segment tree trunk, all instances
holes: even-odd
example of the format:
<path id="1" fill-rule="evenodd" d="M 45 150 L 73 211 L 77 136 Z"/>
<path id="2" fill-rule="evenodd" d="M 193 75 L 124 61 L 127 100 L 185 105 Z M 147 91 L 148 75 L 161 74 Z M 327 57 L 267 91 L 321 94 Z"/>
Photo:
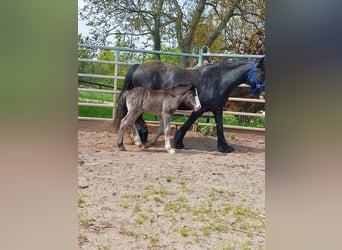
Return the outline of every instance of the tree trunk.
<path id="1" fill-rule="evenodd" d="M 153 50 L 160 51 L 161 49 L 161 36 L 160 32 L 161 26 L 161 14 L 163 6 L 164 0 L 159 0 L 158 2 L 157 0 L 156 8 L 154 14 L 154 21 L 153 40 Z M 160 60 L 160 54 L 155 54 L 154 56 L 155 60 Z"/>
<path id="2" fill-rule="evenodd" d="M 234 12 L 238 5 L 241 1 L 242 0 L 234 0 L 231 8 L 230 9 L 221 21 L 217 28 L 216 29 L 210 37 L 207 42 L 206 44 L 210 49 L 210 47 L 218 37 L 220 34 L 225 28 L 227 24 L 230 19 L 234 14 Z"/>

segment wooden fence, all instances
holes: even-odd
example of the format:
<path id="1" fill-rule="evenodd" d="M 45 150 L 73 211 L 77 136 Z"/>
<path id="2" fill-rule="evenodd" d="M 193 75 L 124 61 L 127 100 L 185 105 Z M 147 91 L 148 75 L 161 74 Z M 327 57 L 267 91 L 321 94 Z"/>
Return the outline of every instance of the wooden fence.
<path id="1" fill-rule="evenodd" d="M 109 94 L 113 95 L 113 102 L 109 102 L 80 98 L 78 101 L 78 106 L 112 108 L 114 117 L 117 100 L 121 91 L 118 87 L 118 80 L 124 80 L 125 76 L 119 76 L 119 66 L 126 65 L 130 66 L 136 63 L 142 63 L 142 61 L 138 62 L 120 62 L 120 52 L 125 52 L 145 54 L 162 54 L 176 56 L 180 56 L 193 57 L 198 59 L 198 63 L 199 67 L 203 63 L 203 58 L 208 57 L 242 58 L 261 58 L 263 55 L 250 55 L 228 54 L 215 54 L 208 52 L 203 54 L 203 48 L 199 49 L 198 53 L 183 53 L 167 52 L 147 50 L 142 50 L 125 48 L 79 44 L 79 48 L 86 48 L 100 50 L 113 50 L 115 55 L 114 61 L 110 61 L 91 59 L 79 58 L 78 62 L 95 63 L 114 65 L 114 70 L 113 75 L 108 75 L 92 74 L 80 72 L 78 74 L 79 77 L 96 78 L 109 79 L 113 80 L 113 89 L 99 89 L 82 87 L 78 87 L 78 92 L 88 92 Z M 254 113 L 246 112 L 228 111 L 228 110 L 223 113 L 241 116 L 258 117 L 265 117 L 265 113 Z M 265 103 L 265 99 L 253 99 L 247 98 L 229 97 L 229 102 L 240 102 Z M 225 128 L 228 128 L 257 131 L 265 131 L 265 128 L 259 128 L 243 126 L 224 125 Z M 113 120 L 113 118 L 83 117 L 78 116 L 78 119 L 83 120 Z M 195 126 L 213 126 L 216 124 L 204 123 L 200 123 L 196 122 Z M 190 115 L 189 111 L 183 111 L 179 110 L 175 113 L 186 116 Z M 208 118 L 212 116 L 211 112 L 207 112 L 203 115 Z M 82 80 L 81 82 L 90 84 L 91 82 Z M 246 84 L 241 84 L 240 87 L 246 87 Z M 96 85 L 104 85 L 96 83 Z"/>

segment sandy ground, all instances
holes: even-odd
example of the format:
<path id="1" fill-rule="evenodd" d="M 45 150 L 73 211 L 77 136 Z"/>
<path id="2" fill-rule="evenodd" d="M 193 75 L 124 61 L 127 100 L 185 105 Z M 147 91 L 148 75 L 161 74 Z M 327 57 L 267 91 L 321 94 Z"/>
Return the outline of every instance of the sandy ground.
<path id="1" fill-rule="evenodd" d="M 164 149 L 164 136 L 160 137 L 156 145 L 145 150 L 131 144 L 127 136 L 124 141 L 127 151 L 118 151 L 116 145 L 117 133 L 113 130 L 111 122 L 88 121 L 79 121 L 78 140 L 78 164 L 79 178 L 78 182 L 79 228 L 78 240 L 80 249 L 245 249 L 265 249 L 265 139 L 263 134 L 225 132 L 225 136 L 235 149 L 234 153 L 224 154 L 217 151 L 216 137 L 206 137 L 199 133 L 188 131 L 184 139 L 185 150 L 176 150 L 176 154 L 168 154 Z M 172 138 L 176 130 L 172 130 Z M 150 127 L 151 132 L 156 128 Z"/>

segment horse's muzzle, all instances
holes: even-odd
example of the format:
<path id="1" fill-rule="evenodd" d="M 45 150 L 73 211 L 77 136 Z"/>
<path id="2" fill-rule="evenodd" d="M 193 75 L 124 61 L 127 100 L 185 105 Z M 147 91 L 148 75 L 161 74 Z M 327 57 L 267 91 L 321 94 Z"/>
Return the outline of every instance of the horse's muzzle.
<path id="1" fill-rule="evenodd" d="M 196 104 L 194 111 L 199 111 L 201 109 L 201 105 L 200 104 Z"/>
<path id="2" fill-rule="evenodd" d="M 197 91 L 196 89 L 195 101 L 196 105 L 195 106 L 195 111 L 197 111 L 201 109 L 201 105 L 198 95 Z"/>

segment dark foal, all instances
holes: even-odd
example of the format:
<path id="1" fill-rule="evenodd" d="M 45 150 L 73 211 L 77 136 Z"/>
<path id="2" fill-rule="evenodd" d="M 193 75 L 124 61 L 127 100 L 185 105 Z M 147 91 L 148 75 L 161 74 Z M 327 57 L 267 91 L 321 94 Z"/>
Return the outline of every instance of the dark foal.
<path id="1" fill-rule="evenodd" d="M 181 103 L 184 103 L 195 111 L 199 110 L 201 107 L 199 103 L 196 103 L 195 98 L 192 91 L 191 92 L 192 85 L 182 85 L 173 89 L 167 90 L 149 90 L 142 87 L 137 87 L 124 92 L 120 98 L 118 105 L 124 108 L 127 107 L 127 113 L 122 119 L 118 113 L 116 119 L 121 119 L 120 126 L 117 143 L 119 150 L 123 151 L 125 148 L 123 144 L 123 139 L 126 126 L 132 126 L 132 132 L 136 145 L 141 146 L 142 144 L 135 121 L 139 117 L 145 112 L 158 115 L 160 116 L 160 126 L 153 138 L 144 145 L 145 148 L 149 147 L 154 144 L 162 133 L 164 132 L 165 138 L 165 148 L 168 153 L 175 153 L 175 150 L 171 146 L 169 132 L 170 134 L 170 119 Z"/>

